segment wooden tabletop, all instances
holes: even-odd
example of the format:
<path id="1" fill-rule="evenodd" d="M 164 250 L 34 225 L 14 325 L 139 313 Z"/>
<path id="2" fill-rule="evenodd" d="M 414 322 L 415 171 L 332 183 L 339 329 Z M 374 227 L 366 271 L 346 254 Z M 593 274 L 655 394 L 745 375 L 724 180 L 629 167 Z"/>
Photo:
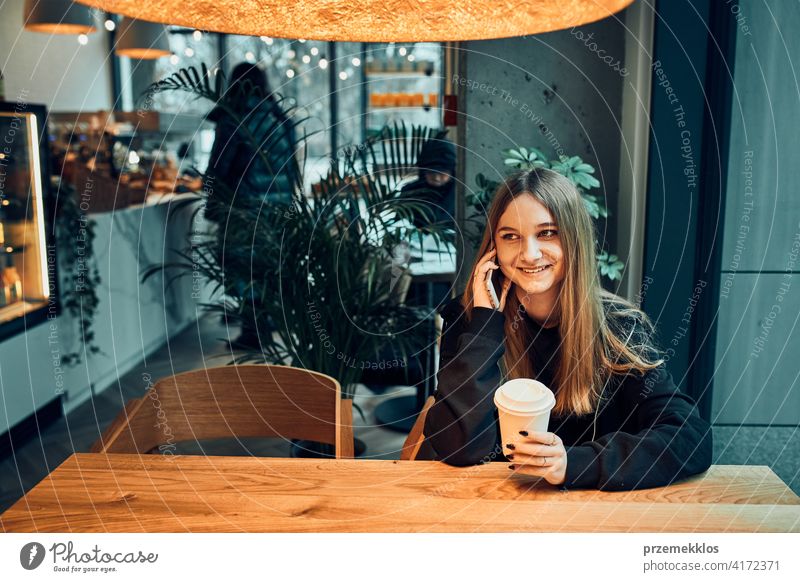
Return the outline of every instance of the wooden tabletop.
<path id="1" fill-rule="evenodd" d="M 108 455 L 87 453 L 73 455 L 0 517 L 0 529 L 6 532 L 501 532 L 526 531 L 569 532 L 800 532 L 800 500 L 768 467 L 740 466 L 713 466 L 707 473 L 668 487 L 630 492 L 604 492 L 593 490 L 561 491 L 537 479 L 510 474 L 505 464 L 495 463 L 465 468 L 450 467 L 442 463 L 365 460 L 323 460 L 234 457 Z"/>

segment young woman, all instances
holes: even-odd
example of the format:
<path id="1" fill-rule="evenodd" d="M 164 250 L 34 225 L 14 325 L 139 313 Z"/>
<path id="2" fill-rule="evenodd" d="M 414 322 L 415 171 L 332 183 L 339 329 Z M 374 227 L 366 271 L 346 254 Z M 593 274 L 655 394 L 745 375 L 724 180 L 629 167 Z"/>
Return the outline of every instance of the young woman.
<path id="1" fill-rule="evenodd" d="M 461 466 L 507 460 L 511 471 L 541 477 L 559 487 L 623 490 L 661 486 L 708 469 L 712 458 L 712 435 L 709 425 L 697 415 L 694 401 L 677 389 L 653 343 L 653 328 L 645 314 L 626 301 L 602 289 L 597 272 L 593 224 L 580 195 L 568 179 L 548 169 L 520 172 L 502 183 L 495 195 L 469 286 L 462 297 L 448 304 L 442 311 L 444 322 L 436 401 L 425 419 L 425 456 Z M 555 392 L 556 400 L 547 432 L 523 435 L 522 444 L 501 443 L 493 392 L 505 380 L 521 377 L 538 379 Z M 487 285 L 492 282 L 500 305 L 494 305 Z"/>

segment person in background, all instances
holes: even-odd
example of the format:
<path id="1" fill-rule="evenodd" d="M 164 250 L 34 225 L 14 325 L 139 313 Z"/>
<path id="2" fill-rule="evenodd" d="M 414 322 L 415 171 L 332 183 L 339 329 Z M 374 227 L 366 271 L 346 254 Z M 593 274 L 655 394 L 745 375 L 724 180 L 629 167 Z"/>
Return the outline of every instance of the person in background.
<path id="1" fill-rule="evenodd" d="M 234 66 L 227 95 L 234 96 L 237 107 L 237 116 L 243 119 L 243 125 L 259 140 L 266 162 L 245 136 L 239 120 L 230 115 L 224 108 L 218 106 L 209 113 L 208 119 L 216 123 L 216 131 L 207 171 L 216 181 L 221 180 L 239 196 L 260 201 L 275 195 L 286 199 L 297 176 L 295 154 L 297 146 L 294 123 L 286 114 L 280 101 L 270 89 L 265 72 L 256 65 L 244 62 Z"/>
<path id="2" fill-rule="evenodd" d="M 456 151 L 453 143 L 443 137 L 433 137 L 424 143 L 417 157 L 416 164 L 418 171 L 417 178 L 404 186 L 399 195 L 425 204 L 428 210 L 428 218 L 417 216 L 414 221 L 416 227 L 423 228 L 435 223 L 445 228 L 455 231 L 455 185 Z M 428 369 L 426 357 L 409 358 L 408 367 L 385 374 L 366 373 L 362 379 L 364 384 L 407 384 L 413 378 L 414 383 L 421 384 L 436 371 Z M 452 285 L 447 282 L 420 283 L 411 282 L 404 302 L 409 305 L 422 306 L 431 310 L 447 302 L 452 295 Z M 398 264 L 407 265 L 410 256 L 407 247 L 397 253 L 403 258 L 394 257 Z M 395 353 L 390 345 L 382 356 L 386 360 L 403 358 L 403 354 Z M 429 342 L 435 342 L 432 329 Z"/>
<path id="3" fill-rule="evenodd" d="M 401 196 L 412 197 L 428 203 L 432 216 L 432 222 L 438 223 L 455 230 L 455 186 L 456 152 L 454 144 L 445 138 L 439 138 L 433 137 L 423 145 L 417 159 L 418 176 L 416 180 L 405 185 L 401 190 Z M 428 226 L 425 220 L 417 219 L 415 223 L 417 227 Z"/>
<path id="4" fill-rule="evenodd" d="M 465 293 L 442 309 L 444 323 L 435 403 L 427 414 L 424 430 L 426 438 L 418 458 L 438 459 L 460 467 L 492 461 L 506 461 L 513 472 L 539 477 L 562 488 L 595 488 L 605 490 L 627 490 L 662 486 L 709 469 L 712 457 L 711 426 L 697 414 L 693 400 L 677 388 L 654 341 L 654 328 L 642 310 L 601 288 L 595 256 L 596 243 L 593 224 L 579 192 L 568 179 L 553 171 L 541 169 L 515 173 L 496 190 L 481 245 Z M 521 433 L 522 443 L 502 443 L 493 393 L 503 381 L 515 378 L 534 378 L 549 387 L 557 397 L 547 432 Z M 493 285 L 500 304 L 494 304 L 488 286 Z"/>
<path id="5" fill-rule="evenodd" d="M 216 123 L 216 132 L 207 170 L 208 179 L 203 190 L 209 193 L 205 208 L 205 217 L 218 224 L 219 251 L 226 254 L 222 260 L 228 284 L 243 292 L 250 282 L 242 277 L 242 273 L 247 273 L 251 257 L 236 253 L 236 245 L 226 244 L 227 237 L 239 235 L 226 229 L 227 217 L 232 207 L 258 209 L 265 203 L 289 203 L 299 174 L 295 154 L 297 146 L 294 123 L 286 114 L 280 101 L 270 90 L 265 72 L 256 65 L 244 62 L 234 67 L 226 96 L 237 108 L 235 117 L 222 107 L 217 107 L 209 113 L 208 119 Z M 235 341 L 235 345 L 255 348 L 259 346 L 258 332 L 267 332 L 276 326 L 271 320 L 257 321 L 248 314 L 256 312 L 260 299 L 250 295 L 244 308 L 245 314 L 241 321 L 241 334 Z M 257 148 L 248 137 L 248 132 L 259 143 Z M 262 248 L 250 252 L 263 252 Z"/>

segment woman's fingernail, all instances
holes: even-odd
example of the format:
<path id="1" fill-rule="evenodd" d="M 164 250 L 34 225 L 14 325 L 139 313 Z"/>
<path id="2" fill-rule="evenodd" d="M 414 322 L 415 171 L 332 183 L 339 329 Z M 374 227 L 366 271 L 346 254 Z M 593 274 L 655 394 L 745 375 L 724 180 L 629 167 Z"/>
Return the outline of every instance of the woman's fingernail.
<path id="1" fill-rule="evenodd" d="M 521 435 L 527 437 L 529 433 L 528 432 L 523 430 L 518 433 Z"/>
<path id="2" fill-rule="evenodd" d="M 515 469 L 515 465 L 512 464 L 507 467 L 511 470 L 514 470 Z"/>
<path id="3" fill-rule="evenodd" d="M 512 460 L 514 457 L 514 455 L 512 454 L 507 454 L 506 457 L 507 459 Z"/>
<path id="4" fill-rule="evenodd" d="M 506 444 L 506 447 L 509 449 L 514 450 L 515 448 L 516 447 L 512 444 Z"/>

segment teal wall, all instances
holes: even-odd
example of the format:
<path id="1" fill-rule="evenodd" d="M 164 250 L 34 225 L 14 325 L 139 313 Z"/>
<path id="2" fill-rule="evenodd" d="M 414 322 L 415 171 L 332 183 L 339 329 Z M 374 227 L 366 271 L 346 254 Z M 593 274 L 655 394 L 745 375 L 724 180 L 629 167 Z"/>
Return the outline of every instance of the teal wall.
<path id="1" fill-rule="evenodd" d="M 744 3 L 736 16 L 735 64 L 733 69 L 734 89 L 731 102 L 730 137 L 719 299 L 719 320 L 716 350 L 716 373 L 714 379 L 713 418 L 716 423 L 775 424 L 800 425 L 800 329 L 797 322 L 800 315 L 800 160 L 800 38 L 796 33 L 800 24 L 800 9 L 795 2 Z"/>

